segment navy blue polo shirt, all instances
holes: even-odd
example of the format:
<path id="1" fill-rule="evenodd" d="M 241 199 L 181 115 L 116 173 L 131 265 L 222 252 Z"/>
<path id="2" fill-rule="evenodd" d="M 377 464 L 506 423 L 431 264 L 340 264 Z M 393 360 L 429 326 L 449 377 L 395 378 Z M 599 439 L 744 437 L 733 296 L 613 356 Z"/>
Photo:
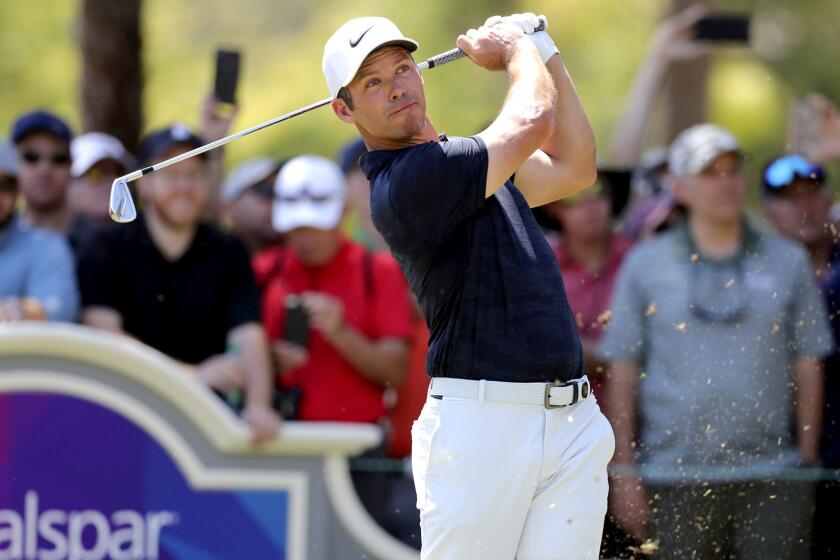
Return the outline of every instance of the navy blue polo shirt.
<path id="1" fill-rule="evenodd" d="M 442 138 L 436 141 L 398 150 L 374 151 L 365 154 L 360 163 L 371 184 L 371 208 L 374 225 L 387 241 L 421 306 L 431 333 L 426 365 L 429 376 L 502 381 L 531 382 L 572 379 L 582 375 L 582 352 L 573 315 L 567 300 L 557 262 L 520 191 L 509 181 L 493 196 L 485 200 L 488 152 L 481 138 Z"/>

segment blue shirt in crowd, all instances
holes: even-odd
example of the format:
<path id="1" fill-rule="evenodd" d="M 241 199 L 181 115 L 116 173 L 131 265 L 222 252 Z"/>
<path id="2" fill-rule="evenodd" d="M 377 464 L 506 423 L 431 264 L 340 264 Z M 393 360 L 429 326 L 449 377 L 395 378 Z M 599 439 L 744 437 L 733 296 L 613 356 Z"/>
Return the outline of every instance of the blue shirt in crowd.
<path id="1" fill-rule="evenodd" d="M 525 198 L 509 180 L 494 196 L 485 199 L 488 153 L 481 138 L 441 138 L 439 142 L 431 142 L 399 150 L 368 152 L 361 160 L 362 169 L 371 181 L 371 208 L 374 225 L 387 241 L 420 304 L 431 333 L 426 366 L 430 376 L 502 381 L 533 382 L 574 379 L 582 375 L 582 350 L 555 257 L 533 217 Z"/>
<path id="2" fill-rule="evenodd" d="M 79 296 L 75 272 L 74 258 L 69 246 L 63 237 L 49 231 L 31 227 L 15 215 L 6 226 L 0 230 L 0 299 L 9 297 L 18 298 L 32 298 L 38 300 L 50 320 L 75 321 L 79 310 Z"/>

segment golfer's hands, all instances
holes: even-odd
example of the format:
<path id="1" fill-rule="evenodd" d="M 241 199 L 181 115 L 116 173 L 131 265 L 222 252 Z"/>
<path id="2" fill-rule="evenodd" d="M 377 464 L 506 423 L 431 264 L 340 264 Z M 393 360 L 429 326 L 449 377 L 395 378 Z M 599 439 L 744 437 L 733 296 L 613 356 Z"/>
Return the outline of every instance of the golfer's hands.
<path id="1" fill-rule="evenodd" d="M 304 365 L 309 359 L 308 351 L 304 348 L 298 345 L 282 340 L 272 343 L 272 352 L 278 372 L 281 375 Z"/>
<path id="2" fill-rule="evenodd" d="M 265 405 L 250 405 L 245 408 L 242 414 L 242 418 L 250 428 L 252 432 L 252 441 L 257 444 L 272 439 L 278 435 L 282 421 L 278 414 L 272 409 Z"/>
<path id="3" fill-rule="evenodd" d="M 647 499 L 647 494 L 640 478 L 633 475 L 620 475 L 613 478 L 610 485 L 609 500 L 609 508 L 618 523 L 628 534 L 641 541 L 645 539 L 646 531 L 650 516 L 650 509 Z"/>
<path id="4" fill-rule="evenodd" d="M 224 393 L 231 390 L 244 387 L 246 378 L 246 373 L 240 361 L 234 357 L 226 354 L 219 354 L 211 357 L 201 363 L 197 367 L 197 375 L 205 384 Z"/>
<path id="5" fill-rule="evenodd" d="M 519 26 L 503 22 L 499 22 L 491 26 L 483 26 L 478 29 L 469 29 L 466 34 L 458 36 L 456 44 L 470 58 L 478 65 L 488 70 L 494 71 L 505 70 L 517 49 L 522 43 L 522 39 L 526 36 Z"/>
<path id="6" fill-rule="evenodd" d="M 554 42 L 545 30 L 534 32 L 542 24 L 540 17 L 533 13 L 523 13 L 507 16 L 492 16 L 485 21 L 485 27 L 489 27 L 502 23 L 513 25 L 519 27 L 528 38 L 537 48 L 544 63 L 547 63 L 551 57 L 559 52 Z M 542 20 L 545 20 L 547 28 L 547 19 L 544 15 Z"/>

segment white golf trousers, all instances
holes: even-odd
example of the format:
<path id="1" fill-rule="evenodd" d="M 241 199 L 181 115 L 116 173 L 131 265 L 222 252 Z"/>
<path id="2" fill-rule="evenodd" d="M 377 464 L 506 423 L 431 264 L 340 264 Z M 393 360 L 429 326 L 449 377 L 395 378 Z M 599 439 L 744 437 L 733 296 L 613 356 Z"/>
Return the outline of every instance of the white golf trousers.
<path id="1" fill-rule="evenodd" d="M 601 412 L 593 396 L 569 407 L 550 409 L 538 404 L 525 404 L 450 397 L 439 399 L 429 396 L 412 430 L 412 464 L 421 520 L 422 560 L 500 560 L 597 559 L 607 506 L 608 486 L 607 467 L 614 450 L 614 438 L 610 424 Z"/>

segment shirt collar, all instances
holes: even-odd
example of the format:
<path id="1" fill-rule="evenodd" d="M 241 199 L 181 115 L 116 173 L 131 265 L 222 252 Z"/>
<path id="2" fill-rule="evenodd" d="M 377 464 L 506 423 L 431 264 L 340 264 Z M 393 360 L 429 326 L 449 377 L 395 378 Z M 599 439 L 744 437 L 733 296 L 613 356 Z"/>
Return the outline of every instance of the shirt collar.
<path id="1" fill-rule="evenodd" d="M 753 225 L 746 215 L 743 219 L 743 236 L 738 250 L 734 256 L 724 260 L 728 261 L 733 260 L 739 261 L 748 255 L 758 253 L 761 249 L 763 243 L 761 232 Z M 689 219 L 685 219 L 678 227 L 676 239 L 679 252 L 684 256 L 701 255 L 695 243 L 690 231 L 689 224 Z"/>
<path id="2" fill-rule="evenodd" d="M 599 272 L 609 271 L 619 266 L 632 244 L 629 240 L 620 235 L 612 234 L 610 240 L 607 255 Z M 556 247 L 556 255 L 560 268 L 580 267 L 581 266 L 566 249 L 566 245 L 562 237 Z"/>
<path id="3" fill-rule="evenodd" d="M 294 250 L 289 250 L 287 254 L 289 269 L 292 270 L 302 271 L 311 276 L 317 276 L 321 277 L 330 275 L 339 269 L 343 267 L 349 256 L 356 245 L 348 240 L 344 235 L 341 235 L 338 250 L 331 260 L 322 266 L 312 267 L 305 264 L 300 260 Z"/>
<path id="4" fill-rule="evenodd" d="M 393 161 L 396 157 L 409 150 L 417 145 L 393 150 L 375 150 L 364 153 L 360 159 L 360 167 L 369 181 L 376 175 L 377 175 Z M 438 142 L 445 142 L 449 140 L 445 133 L 438 134 Z"/>

